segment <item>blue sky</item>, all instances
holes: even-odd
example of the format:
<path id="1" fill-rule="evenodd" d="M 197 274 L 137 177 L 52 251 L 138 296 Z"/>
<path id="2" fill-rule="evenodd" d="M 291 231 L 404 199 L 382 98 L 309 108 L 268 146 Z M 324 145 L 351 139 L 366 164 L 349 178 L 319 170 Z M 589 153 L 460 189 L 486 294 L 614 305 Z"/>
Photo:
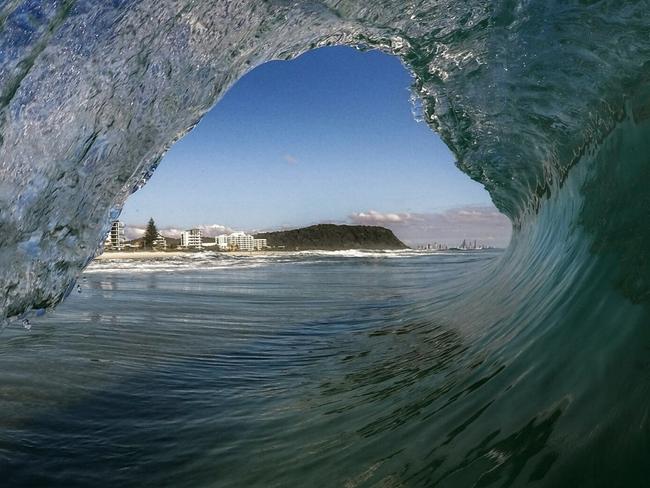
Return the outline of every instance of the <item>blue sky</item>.
<path id="1" fill-rule="evenodd" d="M 394 224 L 400 216 L 440 214 L 461 207 L 491 208 L 488 192 L 454 167 L 452 154 L 434 132 L 414 119 L 409 89 L 412 79 L 397 58 L 377 52 L 360 52 L 350 48 L 334 47 L 312 51 L 294 60 L 266 63 L 244 76 L 202 120 L 198 126 L 170 150 L 147 185 L 128 199 L 121 217 L 127 225 L 139 227 L 153 216 L 160 228 L 185 228 L 198 225 L 219 224 L 232 229 L 252 230 L 299 226 L 322 222 L 382 223 L 382 218 L 390 215 Z"/>

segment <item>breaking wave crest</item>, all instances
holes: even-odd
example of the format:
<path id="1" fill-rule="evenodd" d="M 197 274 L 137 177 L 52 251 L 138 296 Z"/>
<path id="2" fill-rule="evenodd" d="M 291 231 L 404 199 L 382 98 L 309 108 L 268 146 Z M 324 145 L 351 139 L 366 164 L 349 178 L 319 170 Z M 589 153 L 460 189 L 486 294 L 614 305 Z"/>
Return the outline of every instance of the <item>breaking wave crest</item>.
<path id="1" fill-rule="evenodd" d="M 340 263 L 350 259 L 368 260 L 418 257 L 439 254 L 433 251 L 397 250 L 386 251 L 366 250 L 343 250 L 337 251 L 265 252 L 260 254 L 211 252 L 172 254 L 168 256 L 146 257 L 142 259 L 135 259 L 128 257 L 112 257 L 108 254 L 102 259 L 94 261 L 84 272 L 89 273 L 123 272 L 128 273 L 169 271 L 174 272 L 181 272 L 185 270 L 204 270 L 202 271 L 229 269 L 248 268 L 267 266 L 279 263 L 310 264 L 322 262 Z M 465 255 L 460 250 L 457 254 L 451 251 L 445 251 L 444 256 Z"/>

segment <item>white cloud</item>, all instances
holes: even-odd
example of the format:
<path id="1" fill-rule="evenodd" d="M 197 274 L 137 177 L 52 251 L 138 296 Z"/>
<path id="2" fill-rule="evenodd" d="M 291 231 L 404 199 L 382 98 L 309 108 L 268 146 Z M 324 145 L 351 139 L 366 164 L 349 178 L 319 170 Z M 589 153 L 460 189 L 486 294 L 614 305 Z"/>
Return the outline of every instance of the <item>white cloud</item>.
<path id="1" fill-rule="evenodd" d="M 382 213 L 372 210 L 371 211 L 356 213 L 351 215 L 350 220 L 356 223 L 366 225 L 381 225 L 391 223 L 395 224 L 400 223 L 404 223 L 416 221 L 418 220 L 417 216 L 409 213 Z"/>
<path id="2" fill-rule="evenodd" d="M 352 223 L 364 225 L 377 225 L 389 228 L 401 239 L 407 243 L 413 245 L 432 242 L 440 242 L 453 245 L 459 244 L 463 239 L 476 240 L 482 243 L 505 248 L 510 239 L 511 233 L 511 222 L 493 206 L 463 206 L 436 213 L 401 213 L 397 212 L 383 213 L 371 210 L 350 215 L 348 220 Z"/>
<path id="3" fill-rule="evenodd" d="M 129 225 L 125 225 L 125 236 L 127 240 L 132 240 L 143 236 L 145 231 L 146 230 L 142 227 Z"/>
<path id="4" fill-rule="evenodd" d="M 288 163 L 292 165 L 294 165 L 298 163 L 299 161 L 299 159 L 293 155 L 288 153 L 283 155 L 283 159 Z"/>
<path id="5" fill-rule="evenodd" d="M 192 227 L 201 229 L 203 236 L 210 237 L 225 233 L 230 233 L 234 231 L 232 228 L 219 224 L 204 224 L 192 226 Z M 146 226 L 141 226 L 125 225 L 125 237 L 129 240 L 135 239 L 143 236 L 145 232 Z M 166 237 L 176 238 L 180 238 L 181 233 L 188 229 L 184 228 L 179 228 L 169 227 L 163 228 L 159 227 L 158 229 L 161 234 Z"/>
<path id="6" fill-rule="evenodd" d="M 219 234 L 230 233 L 234 232 L 234 229 L 230 228 L 230 227 L 219 224 L 208 224 L 206 225 L 202 225 L 194 226 L 194 228 L 198 228 L 202 230 L 202 235 L 212 237 L 219 235 Z"/>

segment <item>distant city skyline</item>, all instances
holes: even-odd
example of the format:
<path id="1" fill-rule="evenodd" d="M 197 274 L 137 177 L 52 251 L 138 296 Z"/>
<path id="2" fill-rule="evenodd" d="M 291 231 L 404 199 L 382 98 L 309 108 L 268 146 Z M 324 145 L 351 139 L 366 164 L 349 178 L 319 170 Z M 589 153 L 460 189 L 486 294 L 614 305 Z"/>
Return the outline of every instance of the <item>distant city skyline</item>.
<path id="1" fill-rule="evenodd" d="M 410 245 L 431 241 L 450 242 L 458 238 L 477 239 L 491 245 L 506 246 L 510 235 L 510 223 L 495 210 L 486 191 L 454 166 L 454 158 L 446 146 L 426 125 L 415 120 L 409 92 L 411 77 L 396 58 L 374 51 L 363 53 L 347 47 L 317 49 L 289 62 L 265 63 L 242 78 L 189 134 L 171 148 L 147 185 L 128 199 L 120 219 L 126 223 L 127 236 L 134 238 L 152 216 L 162 230 L 174 233 L 192 227 L 212 228 L 216 234 L 230 230 L 256 231 L 300 227 L 321 222 L 384 225 Z"/>

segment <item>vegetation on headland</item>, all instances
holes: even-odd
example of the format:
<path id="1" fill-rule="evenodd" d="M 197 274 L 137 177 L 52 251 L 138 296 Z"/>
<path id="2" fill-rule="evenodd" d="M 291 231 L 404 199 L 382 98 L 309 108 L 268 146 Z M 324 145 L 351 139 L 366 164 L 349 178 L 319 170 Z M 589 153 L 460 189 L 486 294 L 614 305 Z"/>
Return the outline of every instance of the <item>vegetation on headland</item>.
<path id="1" fill-rule="evenodd" d="M 408 247 L 395 236 L 391 230 L 377 226 L 322 224 L 290 230 L 260 233 L 253 235 L 257 239 L 267 239 L 268 246 L 273 249 L 292 251 L 299 250 L 348 250 L 353 249 L 388 250 L 407 249 Z"/>

